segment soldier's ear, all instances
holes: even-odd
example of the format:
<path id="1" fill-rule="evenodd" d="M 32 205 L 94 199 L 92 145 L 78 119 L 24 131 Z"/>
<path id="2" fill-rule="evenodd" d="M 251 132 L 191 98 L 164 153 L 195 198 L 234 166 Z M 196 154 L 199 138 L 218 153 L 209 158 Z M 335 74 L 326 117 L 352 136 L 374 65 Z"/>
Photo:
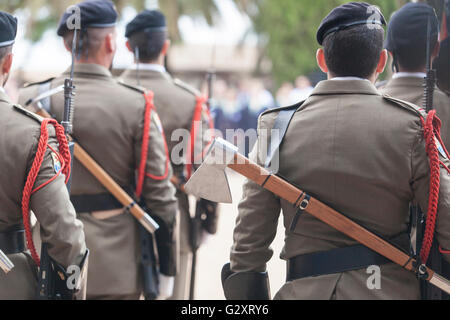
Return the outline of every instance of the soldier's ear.
<path id="1" fill-rule="evenodd" d="M 440 48 L 440 44 L 439 40 L 436 44 L 436 45 L 432 53 L 432 60 L 433 60 L 437 57 L 439 56 Z"/>
<path id="2" fill-rule="evenodd" d="M 6 55 L 3 60 L 2 63 L 1 67 L 2 75 L 9 74 L 10 71 L 12 66 L 13 60 L 13 53 L 10 53 Z"/>
<path id="3" fill-rule="evenodd" d="M 105 39 L 106 41 L 106 50 L 110 53 L 115 52 L 116 48 L 116 42 L 115 35 L 113 33 L 109 33 L 106 37 Z"/>
<path id="4" fill-rule="evenodd" d="M 383 73 L 386 67 L 388 60 L 388 53 L 386 49 L 384 49 L 381 53 L 379 61 L 377 66 L 376 73 L 380 74 Z"/>
<path id="5" fill-rule="evenodd" d="M 168 49 L 169 51 L 170 45 L 171 43 L 169 39 L 167 39 L 164 44 L 161 52 L 163 56 L 167 55 Z"/>
<path id="6" fill-rule="evenodd" d="M 321 48 L 317 50 L 316 57 L 317 63 L 319 67 L 324 73 L 328 73 L 329 70 L 328 69 L 325 59 L 325 54 L 323 49 Z"/>
<path id="7" fill-rule="evenodd" d="M 134 51 L 131 46 L 129 42 L 130 41 L 126 41 L 126 46 L 128 50 L 134 54 Z"/>
<path id="8" fill-rule="evenodd" d="M 63 42 L 65 49 L 69 52 L 73 51 L 72 50 L 71 46 L 65 41 L 67 40 L 63 38 Z"/>

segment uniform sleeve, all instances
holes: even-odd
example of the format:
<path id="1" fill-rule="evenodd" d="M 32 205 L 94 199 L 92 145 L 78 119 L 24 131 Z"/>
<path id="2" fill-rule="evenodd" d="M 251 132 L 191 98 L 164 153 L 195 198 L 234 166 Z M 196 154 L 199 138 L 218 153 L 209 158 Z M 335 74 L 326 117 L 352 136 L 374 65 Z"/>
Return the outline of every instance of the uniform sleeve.
<path id="1" fill-rule="evenodd" d="M 172 174 L 172 170 L 168 153 L 167 146 L 160 121 L 156 111 L 153 110 L 151 114 L 151 122 L 149 136 L 150 134 L 145 177 L 144 182 L 142 196 L 148 209 L 155 215 L 159 217 L 170 227 L 174 225 L 178 212 L 178 207 L 175 195 L 176 189 L 170 181 Z M 142 141 L 143 129 L 143 121 L 138 134 L 135 148 L 136 152 L 137 168 L 141 160 Z"/>
<path id="2" fill-rule="evenodd" d="M 71 265 L 79 265 L 86 252 L 85 236 L 82 222 L 77 219 L 74 207 L 72 206 L 68 192 L 65 183 L 65 176 L 61 174 L 55 179 L 33 194 L 31 198 L 31 208 L 40 224 L 41 228 L 41 237 L 42 241 L 48 244 L 49 255 L 57 262 L 66 268 Z M 45 156 L 35 184 L 35 188 L 43 185 L 55 177 L 58 168 L 55 169 L 55 163 L 51 151 L 48 147 Z M 58 151 L 57 142 L 55 138 L 53 129 L 50 129 L 50 135 L 49 144 L 54 150 Z M 29 166 L 30 168 L 34 158 L 34 152 Z"/>
<path id="3" fill-rule="evenodd" d="M 272 256 L 273 252 L 270 246 L 274 239 L 276 234 L 281 207 L 280 201 L 274 194 L 251 181 L 247 180 L 244 185 L 243 190 L 243 196 L 238 208 L 239 210 L 233 237 L 234 243 L 231 250 L 231 269 L 235 272 L 264 272 L 266 269 L 266 264 Z M 251 160 L 256 162 L 261 165 L 262 161 L 258 156 L 258 144 L 261 142 L 259 141 L 249 156 Z"/>
<path id="4" fill-rule="evenodd" d="M 425 148 L 425 144 L 422 131 L 417 138 L 417 142 L 413 148 L 412 157 L 413 180 L 412 185 L 415 198 L 419 204 L 423 212 L 426 212 L 428 205 L 430 174 L 429 160 Z M 440 175 L 440 183 L 439 198 L 435 232 L 435 236 L 440 246 L 445 250 L 450 250 L 450 175 L 445 168 L 441 166 Z M 440 156 L 440 160 L 444 162 L 448 166 L 450 165 L 450 161 Z M 442 254 L 446 260 L 450 262 L 450 253 Z"/>

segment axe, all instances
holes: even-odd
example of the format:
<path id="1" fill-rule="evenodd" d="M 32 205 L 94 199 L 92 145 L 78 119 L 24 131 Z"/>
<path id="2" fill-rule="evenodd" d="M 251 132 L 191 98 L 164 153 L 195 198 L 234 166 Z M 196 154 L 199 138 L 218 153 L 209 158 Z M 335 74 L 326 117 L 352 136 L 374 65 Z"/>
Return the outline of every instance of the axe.
<path id="1" fill-rule="evenodd" d="M 211 146 L 202 165 L 197 169 L 185 186 L 186 191 L 197 196 L 214 202 L 231 203 L 232 199 L 225 168 L 229 168 L 292 204 L 297 208 L 306 212 L 330 226 L 355 240 L 409 271 L 414 272 L 419 278 L 427 281 L 444 291 L 450 294 L 450 281 L 446 279 L 415 259 L 391 244 L 335 210 L 309 195 L 304 191 L 278 176 L 271 173 L 266 169 L 255 163 L 238 152 L 238 148 L 223 139 L 217 138 Z"/>

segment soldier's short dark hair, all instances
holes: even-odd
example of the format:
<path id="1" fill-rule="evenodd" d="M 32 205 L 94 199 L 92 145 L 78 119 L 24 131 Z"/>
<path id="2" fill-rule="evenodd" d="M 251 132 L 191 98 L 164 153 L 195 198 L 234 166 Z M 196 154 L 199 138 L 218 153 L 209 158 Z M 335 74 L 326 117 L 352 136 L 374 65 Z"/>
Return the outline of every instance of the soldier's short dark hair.
<path id="1" fill-rule="evenodd" d="M 416 48 L 408 47 L 403 47 L 397 48 L 395 52 L 393 53 L 399 66 L 400 67 L 407 72 L 418 71 L 426 67 L 427 61 L 426 44 L 422 44 L 418 42 Z M 430 48 L 431 52 L 433 51 L 438 41 L 437 35 L 435 38 L 431 39 Z"/>
<path id="2" fill-rule="evenodd" d="M 331 34 L 326 37 L 323 42 L 326 63 L 330 73 L 337 77 L 351 76 L 363 78 L 366 78 L 373 74 L 378 64 L 383 47 L 384 35 L 384 31 L 382 27 L 372 27 L 370 28 L 366 25 L 361 25 L 342 30 Z"/>
<path id="3" fill-rule="evenodd" d="M 133 50 L 137 47 L 139 50 L 139 58 L 140 62 L 147 63 L 152 62 L 156 60 L 160 54 L 163 48 L 164 44 L 167 39 L 167 31 L 141 31 L 133 34 L 129 37 L 129 41 L 130 45 Z"/>
<path id="4" fill-rule="evenodd" d="M 81 54 L 82 57 L 90 56 L 96 54 L 100 48 L 102 43 L 105 38 L 109 33 L 114 32 L 114 27 L 107 28 L 88 28 L 77 34 L 76 52 Z M 72 43 L 74 32 L 70 31 L 65 33 L 63 37 L 66 44 L 70 49 L 72 47 Z M 80 33 L 81 35 L 81 42 L 80 39 Z"/>
<path id="5" fill-rule="evenodd" d="M 8 54 L 12 52 L 12 45 L 8 46 L 2 47 L 0 49 L 0 61 L 2 61 Z"/>

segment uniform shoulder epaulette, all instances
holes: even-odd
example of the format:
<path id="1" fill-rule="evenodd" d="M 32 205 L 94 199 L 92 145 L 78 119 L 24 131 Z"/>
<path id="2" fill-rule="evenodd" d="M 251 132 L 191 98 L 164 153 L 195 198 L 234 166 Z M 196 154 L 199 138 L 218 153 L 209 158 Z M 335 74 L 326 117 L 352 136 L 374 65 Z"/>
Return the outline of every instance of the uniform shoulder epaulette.
<path id="1" fill-rule="evenodd" d="M 279 112 L 285 110 L 297 109 L 301 107 L 306 100 L 304 101 L 302 101 L 293 105 L 281 107 L 270 109 L 265 111 L 261 113 L 261 116 L 264 116 L 272 113 Z"/>
<path id="2" fill-rule="evenodd" d="M 122 79 L 117 79 L 117 83 L 123 86 L 136 91 L 140 93 L 144 94 L 148 91 L 143 87 L 141 87 L 136 85 L 132 85 L 128 83 L 127 83 Z"/>
<path id="3" fill-rule="evenodd" d="M 426 118 L 426 111 L 418 106 L 412 103 L 399 99 L 398 99 L 386 94 L 383 94 L 383 98 L 393 103 L 394 104 L 414 113 L 421 117 Z"/>
<path id="4" fill-rule="evenodd" d="M 14 110 L 15 110 L 39 122 L 40 124 L 43 120 L 44 119 L 40 116 L 28 110 L 17 104 L 16 104 L 14 105 L 13 106 Z"/>
<path id="5" fill-rule="evenodd" d="M 195 96 L 200 96 L 201 94 L 201 92 L 197 89 L 187 84 L 179 79 L 175 78 L 174 80 L 173 78 L 173 83 L 177 86 L 187 91 Z"/>
<path id="6" fill-rule="evenodd" d="M 50 77 L 52 78 L 49 78 L 45 80 L 39 82 L 25 83 L 24 88 L 27 88 L 35 85 L 39 85 L 44 84 L 50 82 L 56 78 L 54 77 Z"/>

